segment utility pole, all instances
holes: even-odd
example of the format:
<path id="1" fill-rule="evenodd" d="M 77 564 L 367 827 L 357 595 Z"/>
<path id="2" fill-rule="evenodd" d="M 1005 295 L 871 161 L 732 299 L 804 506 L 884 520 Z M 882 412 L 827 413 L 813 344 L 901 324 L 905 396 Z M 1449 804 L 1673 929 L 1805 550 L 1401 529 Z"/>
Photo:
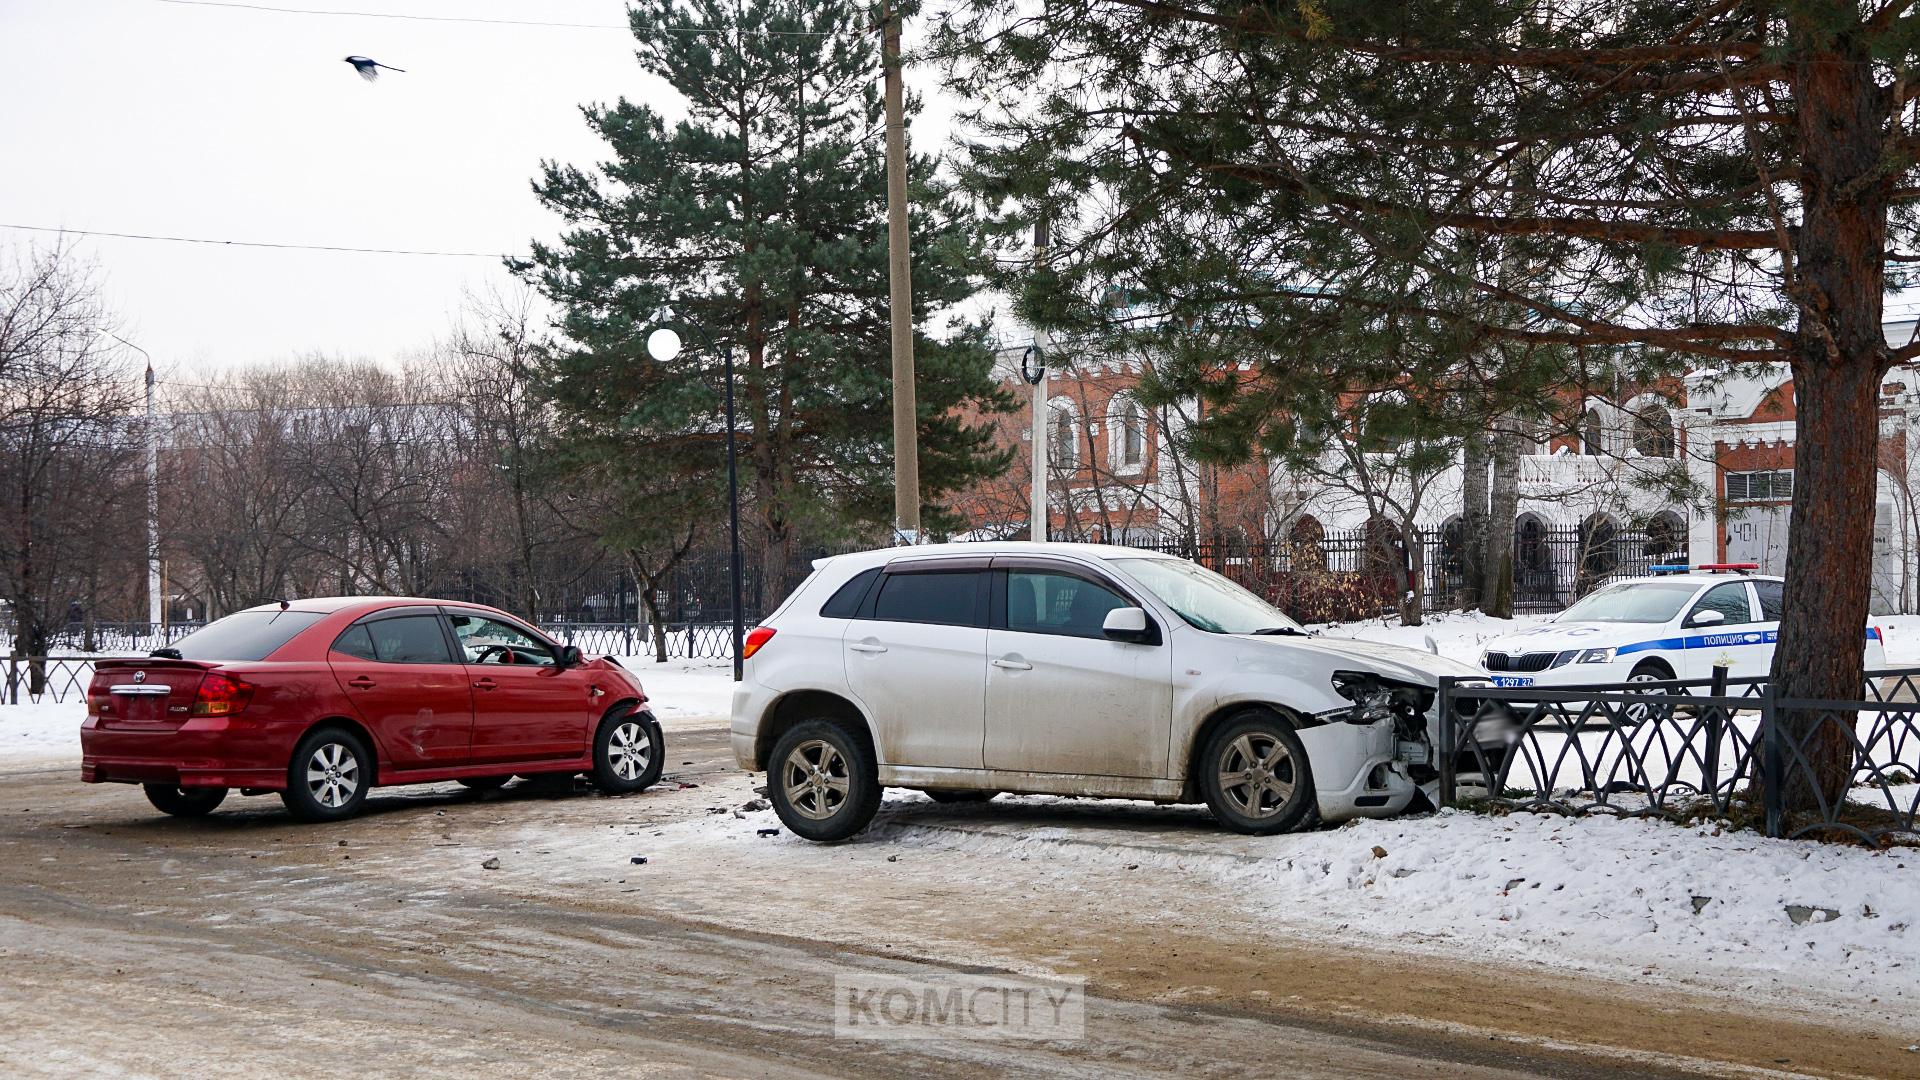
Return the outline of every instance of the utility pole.
<path id="1" fill-rule="evenodd" d="M 140 353 L 146 361 L 145 375 L 146 419 L 144 435 L 146 461 L 148 598 L 150 632 L 158 632 L 163 619 L 163 584 L 158 541 L 158 477 L 157 468 L 159 432 L 157 420 L 156 378 L 151 355 L 143 348 L 104 328 L 98 328 L 98 332 Z"/>
<path id="2" fill-rule="evenodd" d="M 1030 521 L 1030 541 L 1043 542 L 1049 539 L 1049 409 L 1050 378 L 1042 331 L 1036 330 L 1030 352 L 1035 355 L 1037 372 L 1029 371 L 1023 356 L 1022 375 L 1033 385 L 1031 428 L 1032 458 L 1032 487 Z M 1035 222 L 1033 236 L 1035 270 L 1044 267 L 1050 238 L 1049 222 L 1043 213 Z"/>
<path id="3" fill-rule="evenodd" d="M 892 413 L 895 460 L 895 524 L 897 536 L 909 544 L 920 541 L 920 502 L 917 439 L 917 416 L 910 277 L 910 244 L 908 228 L 904 106 L 900 52 L 901 18 L 890 0 L 882 0 L 884 90 L 893 397 Z"/>

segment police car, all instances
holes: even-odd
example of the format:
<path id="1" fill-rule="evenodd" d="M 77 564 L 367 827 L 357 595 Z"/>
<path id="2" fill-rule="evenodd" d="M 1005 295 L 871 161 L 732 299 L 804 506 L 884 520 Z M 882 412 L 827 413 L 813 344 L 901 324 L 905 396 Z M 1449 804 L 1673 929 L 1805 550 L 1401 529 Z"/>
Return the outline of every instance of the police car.
<path id="1" fill-rule="evenodd" d="M 1510 687 L 1606 684 L 1711 678 L 1714 666 L 1727 665 L 1732 678 L 1764 677 L 1770 672 L 1782 605 L 1783 579 L 1750 574 L 1756 564 L 1705 564 L 1697 567 L 1657 566 L 1654 577 L 1615 581 L 1586 596 L 1549 622 L 1488 641 L 1479 662 L 1495 685 Z M 1886 667 L 1880 630 L 1866 627 L 1866 668 L 1871 671 Z"/>

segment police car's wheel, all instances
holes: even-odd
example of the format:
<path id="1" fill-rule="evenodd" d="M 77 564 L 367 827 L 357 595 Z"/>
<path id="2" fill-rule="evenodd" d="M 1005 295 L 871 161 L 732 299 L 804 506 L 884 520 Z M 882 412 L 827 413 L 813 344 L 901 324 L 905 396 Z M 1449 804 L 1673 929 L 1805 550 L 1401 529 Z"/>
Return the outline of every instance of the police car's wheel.
<path id="1" fill-rule="evenodd" d="M 1643 661 L 1631 671 L 1626 681 L 1630 691 L 1637 688 L 1636 684 L 1649 684 L 1673 680 L 1676 676 L 1665 665 L 1657 661 Z M 1638 725 L 1665 712 L 1670 707 L 1653 704 L 1630 704 L 1623 709 L 1624 718 L 1633 725 Z"/>

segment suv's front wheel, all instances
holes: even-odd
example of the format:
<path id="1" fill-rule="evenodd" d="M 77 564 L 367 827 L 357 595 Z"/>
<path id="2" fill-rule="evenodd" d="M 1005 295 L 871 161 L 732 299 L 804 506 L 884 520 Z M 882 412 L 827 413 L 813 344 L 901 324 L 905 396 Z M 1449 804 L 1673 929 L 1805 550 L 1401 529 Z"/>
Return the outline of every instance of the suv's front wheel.
<path id="1" fill-rule="evenodd" d="M 1233 716 L 1216 729 L 1197 760 L 1204 797 L 1214 816 L 1230 830 L 1251 835 L 1269 835 L 1292 830 L 1306 819 L 1315 802 L 1311 772 L 1304 748 L 1289 723 L 1266 709 L 1248 709 Z"/>
<path id="2" fill-rule="evenodd" d="M 818 718 L 797 724 L 778 739 L 769 759 L 769 795 L 780 820 L 795 834 L 813 841 L 830 842 L 846 839 L 866 827 L 877 811 L 881 797 L 876 762 L 867 744 L 839 723 Z"/>

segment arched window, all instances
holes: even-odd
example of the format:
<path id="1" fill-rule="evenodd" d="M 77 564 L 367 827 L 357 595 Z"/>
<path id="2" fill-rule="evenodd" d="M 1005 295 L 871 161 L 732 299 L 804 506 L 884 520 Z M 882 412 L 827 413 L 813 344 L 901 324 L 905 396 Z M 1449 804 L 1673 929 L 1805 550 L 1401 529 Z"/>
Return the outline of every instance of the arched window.
<path id="1" fill-rule="evenodd" d="M 1649 558 L 1663 561 L 1684 563 L 1688 561 L 1688 535 L 1685 521 L 1675 512 L 1663 511 L 1649 520 L 1645 529 L 1646 539 L 1645 553 Z"/>
<path id="2" fill-rule="evenodd" d="M 1671 416 L 1665 408 L 1657 404 L 1648 404 L 1636 412 L 1633 422 L 1632 446 L 1640 455 L 1648 457 L 1670 458 L 1675 456 L 1676 448 L 1675 432 Z"/>
<path id="3" fill-rule="evenodd" d="M 1048 451 L 1050 469 L 1071 471 L 1077 466 L 1078 452 L 1077 424 L 1071 403 L 1064 398 L 1051 401 L 1049 410 Z"/>
<path id="4" fill-rule="evenodd" d="M 1146 462 L 1148 438 L 1148 417 L 1144 406 L 1129 394 L 1122 394 L 1115 398 L 1109 410 L 1110 449 L 1109 456 L 1114 472 L 1136 472 L 1144 468 Z"/>
<path id="5" fill-rule="evenodd" d="M 1553 564 L 1552 552 L 1545 523 L 1536 514 L 1526 513 L 1517 518 L 1515 525 L 1514 574 L 1515 598 L 1518 602 L 1542 604 L 1554 601 L 1557 587 Z"/>
<path id="6" fill-rule="evenodd" d="M 1579 572 L 1575 590 L 1583 595 L 1617 570 L 1619 563 L 1618 540 L 1619 530 L 1613 519 L 1604 513 L 1595 513 L 1582 522 L 1578 531 L 1580 553 Z"/>
<path id="7" fill-rule="evenodd" d="M 1605 454 L 1604 430 L 1598 409 L 1590 408 L 1584 414 L 1581 430 L 1581 453 L 1585 455 L 1596 456 Z"/>

